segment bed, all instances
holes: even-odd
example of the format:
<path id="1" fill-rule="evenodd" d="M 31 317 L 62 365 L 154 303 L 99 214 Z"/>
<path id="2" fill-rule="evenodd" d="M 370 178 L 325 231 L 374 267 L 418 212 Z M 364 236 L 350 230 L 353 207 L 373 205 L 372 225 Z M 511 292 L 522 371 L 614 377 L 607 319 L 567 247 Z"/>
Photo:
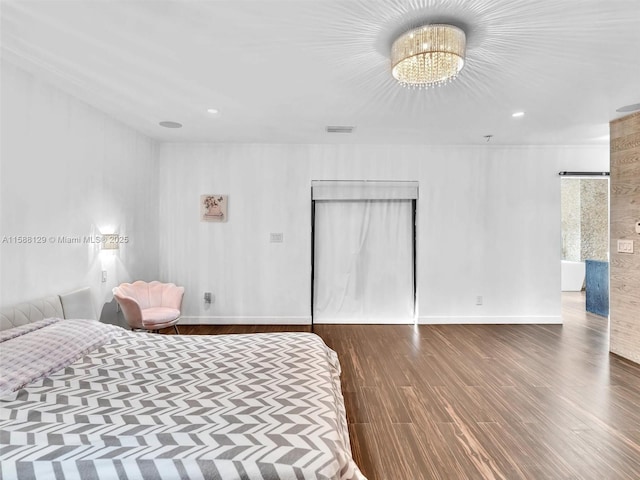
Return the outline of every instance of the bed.
<path id="1" fill-rule="evenodd" d="M 352 459 L 339 377 L 340 367 L 336 354 L 315 334 L 300 333 L 203 336 L 162 335 L 129 331 L 93 320 L 64 318 L 63 309 L 53 305 L 54 316 L 39 301 L 36 310 L 23 307 L 0 314 L 0 345 L 2 374 L 0 385 L 0 479 L 160 479 L 365 480 Z"/>

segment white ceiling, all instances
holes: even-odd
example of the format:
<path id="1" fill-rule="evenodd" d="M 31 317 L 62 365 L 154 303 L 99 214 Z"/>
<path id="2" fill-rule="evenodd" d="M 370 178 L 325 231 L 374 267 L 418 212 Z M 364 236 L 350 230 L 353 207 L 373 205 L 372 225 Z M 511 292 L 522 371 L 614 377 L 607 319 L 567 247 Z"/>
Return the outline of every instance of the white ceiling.
<path id="1" fill-rule="evenodd" d="M 608 142 L 608 121 L 623 115 L 614 111 L 620 106 L 640 102 L 640 0 L 239 0 L 217 1 L 2 0 L 2 56 L 149 136 L 162 141 L 216 142 L 484 144 L 484 135 L 493 134 L 492 144 L 595 144 Z M 447 21 L 462 27 L 468 35 L 467 62 L 458 79 L 450 85 L 424 91 L 407 90 L 395 84 L 390 74 L 389 47 L 396 35 L 419 24 Z M 353 135 L 325 133 L 326 125 L 355 125 Z M 164 120 L 180 121 L 185 127 L 174 131 L 157 125 Z M 209 106 L 221 110 L 217 116 L 206 113 Z M 513 119 L 512 112 L 526 111 L 524 118 Z"/>

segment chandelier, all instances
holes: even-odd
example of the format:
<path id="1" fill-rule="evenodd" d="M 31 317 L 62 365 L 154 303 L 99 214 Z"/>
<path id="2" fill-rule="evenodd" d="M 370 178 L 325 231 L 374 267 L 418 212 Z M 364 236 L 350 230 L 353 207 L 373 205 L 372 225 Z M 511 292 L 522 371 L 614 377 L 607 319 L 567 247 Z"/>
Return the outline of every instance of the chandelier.
<path id="1" fill-rule="evenodd" d="M 392 76 L 403 86 L 417 88 L 424 88 L 446 84 L 456 77 L 464 66 L 466 38 L 464 31 L 457 27 L 445 24 L 430 24 L 406 32 L 394 41 L 391 51 Z"/>

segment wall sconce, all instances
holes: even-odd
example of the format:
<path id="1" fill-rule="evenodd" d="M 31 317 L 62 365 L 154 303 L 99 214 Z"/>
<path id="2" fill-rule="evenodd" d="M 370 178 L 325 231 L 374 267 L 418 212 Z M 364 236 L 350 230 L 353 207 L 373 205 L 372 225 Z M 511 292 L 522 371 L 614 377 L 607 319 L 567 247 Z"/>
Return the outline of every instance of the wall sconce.
<path id="1" fill-rule="evenodd" d="M 116 234 L 106 234 L 102 235 L 102 245 L 101 250 L 115 250 L 119 249 L 119 234 L 115 233 Z"/>

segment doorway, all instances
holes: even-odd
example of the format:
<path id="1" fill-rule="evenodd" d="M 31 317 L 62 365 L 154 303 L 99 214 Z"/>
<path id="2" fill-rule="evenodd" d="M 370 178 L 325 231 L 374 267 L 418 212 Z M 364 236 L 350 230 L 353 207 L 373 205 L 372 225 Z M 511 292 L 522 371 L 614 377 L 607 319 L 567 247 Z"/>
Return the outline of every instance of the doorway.
<path id="1" fill-rule="evenodd" d="M 401 324 L 414 323 L 416 316 L 416 208 L 418 188 L 416 182 L 388 182 L 356 181 L 342 182 L 314 181 L 312 187 L 312 317 L 313 323 L 372 323 Z"/>
<path id="2" fill-rule="evenodd" d="M 608 270 L 609 250 L 609 178 L 607 172 L 594 174 L 562 172 L 561 185 L 562 237 L 561 278 L 561 291 L 566 292 L 584 292 L 590 279 L 595 275 L 601 276 L 603 269 Z M 601 291 L 590 290 L 586 295 L 594 299 L 598 296 L 598 303 L 606 303 L 606 309 L 595 312 L 606 316 L 608 312 L 608 287 L 603 284 Z"/>

